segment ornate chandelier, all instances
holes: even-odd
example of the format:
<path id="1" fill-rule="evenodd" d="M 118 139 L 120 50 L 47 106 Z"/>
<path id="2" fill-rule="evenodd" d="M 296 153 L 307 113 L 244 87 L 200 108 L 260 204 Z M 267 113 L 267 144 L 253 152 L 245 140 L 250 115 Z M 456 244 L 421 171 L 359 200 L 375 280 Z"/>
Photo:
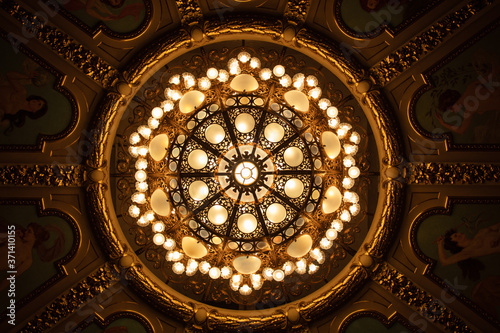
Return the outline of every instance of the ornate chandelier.
<path id="1" fill-rule="evenodd" d="M 245 50 L 227 62 L 227 70 L 213 67 L 204 70 L 205 76 L 199 77 L 187 72 L 174 73 L 169 78 L 164 101 L 152 109 L 150 118 L 130 135 L 128 151 L 135 163 L 135 192 L 131 195 L 128 213 L 140 227 L 152 229 L 152 242 L 165 250 L 165 257 L 174 273 L 192 276 L 198 273 L 214 279 L 228 279 L 230 288 L 244 296 L 262 288 L 265 280 L 281 282 L 289 275 L 314 274 L 327 259 L 326 254 L 346 224 L 361 211 L 356 181 L 360 174 L 356 158 L 361 137 L 343 117 L 328 98 L 324 98 L 316 76 L 303 73 L 294 73 L 279 64 L 271 68 L 261 68 L 261 61 Z"/>

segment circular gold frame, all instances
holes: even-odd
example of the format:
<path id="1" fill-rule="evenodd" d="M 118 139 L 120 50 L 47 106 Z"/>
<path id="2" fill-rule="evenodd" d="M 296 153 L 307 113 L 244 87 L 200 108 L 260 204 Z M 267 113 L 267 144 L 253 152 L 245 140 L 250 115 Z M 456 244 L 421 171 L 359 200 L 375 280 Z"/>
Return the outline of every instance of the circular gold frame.
<path id="1" fill-rule="evenodd" d="M 217 331 L 231 331 L 243 327 L 254 330 L 281 331 L 326 315 L 333 309 L 339 306 L 364 283 L 389 248 L 400 218 L 403 198 L 403 183 L 398 180 L 402 152 L 400 135 L 394 117 L 380 91 L 374 84 L 375 80 L 352 59 L 346 59 L 337 43 L 306 28 L 299 28 L 295 25 L 260 17 L 245 17 L 222 21 L 215 19 L 205 21 L 203 25 L 195 25 L 167 36 L 150 47 L 126 69 L 121 80 L 117 81 L 103 99 L 95 115 L 91 130 L 94 149 L 86 162 L 90 183 L 87 187 L 87 204 L 100 242 L 110 261 L 116 264 L 116 268 L 124 270 L 131 286 L 152 304 L 170 317 L 186 323 L 195 329 L 204 328 Z M 118 125 L 128 103 L 142 84 L 163 65 L 193 48 L 237 38 L 265 41 L 290 47 L 314 59 L 339 78 L 349 89 L 363 109 L 373 131 L 378 151 L 380 168 L 379 200 L 372 225 L 361 248 L 351 261 L 338 275 L 322 288 L 297 301 L 271 309 L 250 311 L 221 309 L 203 303 L 199 303 L 175 291 L 146 269 L 127 244 L 126 238 L 121 230 L 113 207 L 109 185 L 109 162 L 114 139 Z"/>

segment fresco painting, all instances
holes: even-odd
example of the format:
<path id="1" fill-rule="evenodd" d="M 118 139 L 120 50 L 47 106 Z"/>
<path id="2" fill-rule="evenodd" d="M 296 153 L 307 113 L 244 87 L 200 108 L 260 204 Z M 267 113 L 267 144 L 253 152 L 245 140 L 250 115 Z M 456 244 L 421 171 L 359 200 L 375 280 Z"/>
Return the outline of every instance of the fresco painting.
<path id="1" fill-rule="evenodd" d="M 6 259 L 9 251 L 8 245 L 12 245 L 12 234 L 14 229 L 15 237 L 15 271 L 17 272 L 15 280 L 15 292 L 16 300 L 20 300 L 59 272 L 54 263 L 68 254 L 73 244 L 73 232 L 67 221 L 57 216 L 37 216 L 37 205 L 0 205 L 0 255 Z M 12 271 L 6 260 L 1 263 L 0 286 L 0 291 L 5 293 L 9 286 L 7 270 Z M 9 298 L 3 297 L 0 306 L 6 305 Z M 11 239 L 9 243 L 9 235 L 11 235 Z"/>
<path id="2" fill-rule="evenodd" d="M 95 28 L 101 23 L 108 27 L 111 31 L 118 33 L 129 33 L 138 29 L 143 23 L 145 16 L 145 5 L 143 0 L 69 0 L 64 4 L 64 8 L 91 28 Z"/>
<path id="3" fill-rule="evenodd" d="M 422 221 L 417 231 L 417 244 L 424 255 L 436 261 L 433 273 L 445 283 L 451 285 L 450 289 L 467 297 L 486 312 L 496 318 L 500 319 L 500 259 L 500 222 L 497 217 L 500 204 L 455 204 L 452 208 L 452 215 L 433 215 Z"/>
<path id="4" fill-rule="evenodd" d="M 388 26 L 392 28 L 396 28 L 401 24 L 410 19 L 431 2 L 430 0 L 343 0 L 340 5 L 341 18 L 348 28 L 359 34 L 371 34 L 380 30 L 381 26 Z"/>
<path id="5" fill-rule="evenodd" d="M 0 57 L 0 145 L 36 145 L 39 135 L 55 135 L 62 132 L 69 126 L 72 116 L 71 104 L 64 95 L 54 89 L 56 78 L 33 60 L 15 49 L 6 41 L 2 39 L 0 45 L 2 51 Z"/>
<path id="6" fill-rule="evenodd" d="M 500 138 L 500 84 L 500 46 L 498 42 L 500 35 L 500 28 L 487 35 L 478 42 L 438 70 L 430 77 L 433 88 L 427 91 L 417 100 L 414 111 L 416 120 L 425 131 L 433 135 L 450 134 L 454 144 L 500 144 Z"/>
<path id="7" fill-rule="evenodd" d="M 136 320 L 129 318 L 121 318 L 114 321 L 105 328 L 104 329 L 100 328 L 97 324 L 92 324 L 87 327 L 80 332 L 85 333 L 147 333 L 147 331 L 141 323 Z"/>

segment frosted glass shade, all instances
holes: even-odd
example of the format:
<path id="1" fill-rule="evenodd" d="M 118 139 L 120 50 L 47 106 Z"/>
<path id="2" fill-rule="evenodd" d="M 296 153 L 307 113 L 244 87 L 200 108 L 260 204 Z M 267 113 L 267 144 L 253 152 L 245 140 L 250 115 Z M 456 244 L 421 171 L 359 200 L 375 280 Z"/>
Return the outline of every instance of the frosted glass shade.
<path id="1" fill-rule="evenodd" d="M 299 258 L 302 257 L 307 254 L 310 250 L 312 246 L 312 239 L 310 235 L 305 234 L 300 236 L 288 246 L 287 251 L 287 253 L 291 256 L 295 258 Z"/>
<path id="2" fill-rule="evenodd" d="M 309 109 L 309 100 L 307 96 L 303 93 L 297 90 L 292 90 L 285 93 L 284 96 L 285 101 L 293 108 L 296 110 L 303 112 L 307 112 Z"/>
<path id="3" fill-rule="evenodd" d="M 205 151 L 200 149 L 196 149 L 191 152 L 188 157 L 188 163 L 193 169 L 197 169 L 198 170 L 203 168 L 207 165 L 208 161 L 208 157 Z"/>
<path id="4" fill-rule="evenodd" d="M 241 113 L 243 114 L 238 115 L 235 120 L 235 125 L 237 130 L 242 133 L 248 133 L 252 131 L 254 129 L 255 125 L 255 120 L 250 114 L 246 113 Z"/>
<path id="5" fill-rule="evenodd" d="M 208 213 L 208 217 L 209 221 L 216 225 L 220 225 L 226 222 L 227 221 L 228 213 L 225 207 L 224 207 L 220 205 L 214 205 L 209 209 Z"/>
<path id="6" fill-rule="evenodd" d="M 284 220 L 286 216 L 286 210 L 284 206 L 278 203 L 273 203 L 268 207 L 266 211 L 266 215 L 269 220 L 274 223 L 278 223 Z"/>
<path id="7" fill-rule="evenodd" d="M 284 128 L 280 125 L 277 123 L 271 123 L 266 126 L 266 127 L 264 131 L 264 135 L 267 140 L 271 142 L 279 142 L 284 136 Z"/>
<path id="8" fill-rule="evenodd" d="M 334 186 L 330 186 L 326 191 L 322 206 L 323 211 L 325 214 L 329 214 L 335 212 L 340 206 L 342 202 L 342 195 L 340 191 Z"/>
<path id="9" fill-rule="evenodd" d="M 197 90 L 192 90 L 194 91 L 187 92 L 181 99 L 179 103 L 179 108 L 182 113 L 188 113 L 193 112 L 196 108 L 200 107 L 205 99 L 205 95 L 201 92 Z"/>
<path id="10" fill-rule="evenodd" d="M 233 260 L 233 266 L 239 273 L 244 274 L 250 274 L 254 273 L 259 269 L 261 265 L 261 261 L 258 257 L 252 256 L 239 256 Z"/>
<path id="11" fill-rule="evenodd" d="M 213 124 L 209 126 L 208 127 L 205 133 L 205 136 L 208 141 L 213 144 L 217 144 L 223 141 L 225 137 L 225 132 L 222 126 L 221 126 L 217 124 Z"/>
<path id="12" fill-rule="evenodd" d="M 240 230 L 245 233 L 252 233 L 257 227 L 257 220 L 254 215 L 250 214 L 242 214 L 238 219 L 237 225 Z"/>
<path id="13" fill-rule="evenodd" d="M 158 188 L 153 193 L 151 197 L 151 206 L 154 212 L 161 216 L 169 216 L 171 212 L 171 208 L 166 194 L 163 190 Z"/>
<path id="14" fill-rule="evenodd" d="M 187 236 L 182 239 L 182 248 L 185 253 L 190 257 L 194 259 L 199 259 L 203 257 L 207 254 L 207 250 L 203 244 L 194 238 L 192 237 Z"/>
<path id="15" fill-rule="evenodd" d="M 189 195 L 195 200 L 201 200 L 205 199 L 208 195 L 209 193 L 209 189 L 206 183 L 202 181 L 194 181 L 189 187 Z"/>
<path id="16" fill-rule="evenodd" d="M 288 197 L 293 198 L 297 198 L 301 196 L 303 192 L 304 186 L 303 182 L 297 178 L 293 178 L 288 180 L 285 184 L 285 192 Z"/>
<path id="17" fill-rule="evenodd" d="M 155 136 L 151 141 L 149 145 L 149 152 L 152 158 L 156 161 L 160 161 L 165 157 L 169 143 L 169 140 L 168 135 L 164 134 L 160 134 L 160 135 Z"/>
<path id="18" fill-rule="evenodd" d="M 231 81 L 230 86 L 233 90 L 241 92 L 249 92 L 257 90 L 259 87 L 258 81 L 251 75 L 247 74 L 242 74 L 238 75 Z"/>
<path id="19" fill-rule="evenodd" d="M 285 150 L 284 155 L 284 159 L 286 163 L 290 166 L 294 167 L 298 166 L 302 163 L 303 159 L 303 154 L 301 150 L 299 148 L 295 147 L 290 147 Z"/>
<path id="20" fill-rule="evenodd" d="M 330 131 L 326 131 L 322 133 L 321 137 L 321 141 L 324 148 L 325 152 L 330 159 L 332 159 L 336 158 L 339 154 L 341 150 L 341 144 L 339 139 L 337 135 Z"/>

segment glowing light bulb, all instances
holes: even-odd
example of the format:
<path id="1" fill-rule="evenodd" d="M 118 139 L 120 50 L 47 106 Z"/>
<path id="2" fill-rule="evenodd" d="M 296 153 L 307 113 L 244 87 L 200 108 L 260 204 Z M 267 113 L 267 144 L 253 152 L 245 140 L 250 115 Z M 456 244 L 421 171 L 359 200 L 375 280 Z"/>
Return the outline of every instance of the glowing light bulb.
<path id="1" fill-rule="evenodd" d="M 295 268 L 295 264 L 293 262 L 289 261 L 287 261 L 283 266 L 283 270 L 285 274 L 285 275 L 289 275 L 294 272 Z"/>
<path id="2" fill-rule="evenodd" d="M 309 274 L 313 274 L 318 271 L 319 268 L 320 267 L 312 263 L 309 266 L 309 270 L 308 272 Z"/>
<path id="3" fill-rule="evenodd" d="M 349 208 L 349 210 L 352 216 L 357 216 L 359 214 L 360 210 L 360 205 L 356 203 L 356 204 L 351 205 Z"/>
<path id="4" fill-rule="evenodd" d="M 210 278 L 214 279 L 214 280 L 219 278 L 221 274 L 220 269 L 217 267 L 212 267 L 211 269 L 210 267 L 209 274 Z"/>
<path id="5" fill-rule="evenodd" d="M 337 132 L 337 136 L 341 139 L 343 139 L 347 134 L 347 130 L 346 130 L 343 128 L 338 128 Z"/>
<path id="6" fill-rule="evenodd" d="M 318 101 L 318 105 L 321 110 L 326 110 L 331 104 L 330 100 L 325 98 L 323 98 Z"/>
<path id="7" fill-rule="evenodd" d="M 222 278 L 227 279 L 229 279 L 231 277 L 232 273 L 232 269 L 230 267 L 226 266 L 225 266 L 221 268 L 221 274 Z"/>
<path id="8" fill-rule="evenodd" d="M 268 268 L 264 268 L 262 272 L 263 276 L 266 280 L 272 280 L 273 278 L 273 274 L 274 270 L 272 268 L 266 267 Z"/>
<path id="9" fill-rule="evenodd" d="M 354 192 L 353 192 L 348 191 L 344 192 L 344 201 L 355 204 L 359 202 L 359 196 L 358 194 Z"/>
<path id="10" fill-rule="evenodd" d="M 244 284 L 239 290 L 240 294 L 244 295 L 248 295 L 252 292 L 252 288 L 250 287 L 246 284 Z"/>
<path id="11" fill-rule="evenodd" d="M 282 86 L 285 87 L 285 88 L 290 86 L 292 82 L 292 81 L 291 77 L 287 74 L 281 77 L 279 81 Z"/>
<path id="12" fill-rule="evenodd" d="M 174 102 L 171 100 L 164 100 L 161 104 L 162 107 L 165 112 L 169 112 L 173 110 L 174 106 Z"/>
<path id="13" fill-rule="evenodd" d="M 140 215 L 140 208 L 135 205 L 131 205 L 128 210 L 128 213 L 131 217 L 136 218 Z"/>
<path id="14" fill-rule="evenodd" d="M 155 215 L 153 211 L 151 210 L 149 210 L 144 213 L 144 216 L 146 220 L 151 222 L 152 221 L 155 219 Z M 163 231 L 164 228 L 159 228 L 157 231 L 154 227 L 152 231 L 159 232 Z"/>
<path id="15" fill-rule="evenodd" d="M 229 73 L 232 75 L 237 75 L 241 73 L 241 69 L 238 64 L 234 65 L 229 68 Z"/>
<path id="16" fill-rule="evenodd" d="M 208 69 L 206 74 L 209 79 L 213 79 L 212 80 L 217 78 L 219 74 L 219 71 L 215 68 L 213 67 Z"/>
<path id="17" fill-rule="evenodd" d="M 307 75 L 306 82 L 309 87 L 314 87 L 318 84 L 318 80 L 315 76 L 311 75 L 309 75 L 308 77 Z"/>
<path id="18" fill-rule="evenodd" d="M 349 211 L 347 210 L 342 210 L 342 211 L 340 215 L 340 219 L 345 222 L 349 222 L 351 219 L 351 215 Z"/>
<path id="19" fill-rule="evenodd" d="M 161 119 L 161 118 L 163 115 L 163 109 L 160 107 L 154 107 L 151 112 L 151 116 L 156 119 Z"/>
<path id="20" fill-rule="evenodd" d="M 165 225 L 161 222 L 157 222 L 152 225 L 152 227 L 153 231 L 157 233 L 159 232 L 163 232 L 165 228 Z M 165 240 L 161 243 L 163 244 Z"/>
<path id="21" fill-rule="evenodd" d="M 327 116 L 331 118 L 334 118 L 338 116 L 338 108 L 334 106 L 331 106 L 327 108 Z"/>
<path id="22" fill-rule="evenodd" d="M 148 152 L 148 148 L 145 146 L 139 146 L 138 148 L 137 146 L 137 151 L 138 155 L 142 156 L 142 157 L 146 156 Z"/>
<path id="23" fill-rule="evenodd" d="M 185 272 L 185 267 L 183 263 L 178 262 L 174 264 L 173 263 L 172 268 L 173 272 L 179 275 Z"/>
<path id="24" fill-rule="evenodd" d="M 278 282 L 283 281 L 285 274 L 281 269 L 278 269 L 273 272 L 273 279 Z"/>
<path id="25" fill-rule="evenodd" d="M 138 170 L 142 170 L 146 169 L 148 164 L 146 159 L 142 158 L 140 158 L 136 161 L 135 166 L 135 168 Z"/>
<path id="26" fill-rule="evenodd" d="M 273 69 L 273 73 L 276 77 L 280 77 L 284 75 L 285 74 L 285 70 L 284 66 L 280 65 L 276 65 Z"/>
<path id="27" fill-rule="evenodd" d="M 177 90 L 170 90 L 169 94 L 168 98 L 169 97 L 175 101 L 180 99 L 182 96 L 181 92 Z"/>
<path id="28" fill-rule="evenodd" d="M 136 182 L 136 190 L 140 192 L 145 192 L 148 190 L 148 186 L 149 187 L 147 182 Z"/>
<path id="29" fill-rule="evenodd" d="M 260 68 L 261 64 L 260 60 L 258 58 L 254 57 L 252 57 L 250 61 L 250 67 L 254 69 L 259 68 Z"/>
<path id="30" fill-rule="evenodd" d="M 139 134 L 136 132 L 135 132 L 130 135 L 129 140 L 130 144 L 134 145 L 140 142 L 141 138 Z"/>
<path id="31" fill-rule="evenodd" d="M 238 274 L 236 274 L 231 277 L 231 283 L 237 284 L 239 285 L 242 281 L 242 276 Z"/>
<path id="32" fill-rule="evenodd" d="M 200 89 L 200 90 L 204 91 L 209 89 L 211 86 L 211 82 L 207 77 L 203 77 L 198 80 L 198 85 Z"/>
<path id="33" fill-rule="evenodd" d="M 350 189 L 354 186 L 355 182 L 352 178 L 348 177 L 345 177 L 342 182 L 342 186 L 346 189 Z"/>
<path id="34" fill-rule="evenodd" d="M 163 244 L 165 240 L 165 236 L 163 234 L 159 233 L 158 233 L 153 236 L 153 242 L 154 244 L 159 246 Z"/>
<path id="35" fill-rule="evenodd" d="M 348 174 L 349 176 L 354 179 L 358 177 L 359 177 L 360 173 L 360 172 L 359 168 L 355 167 L 351 167 L 350 169 L 349 167 Z"/>
<path id="36" fill-rule="evenodd" d="M 251 56 L 248 52 L 242 51 L 244 52 L 240 52 L 237 57 L 239 61 L 242 61 L 240 62 L 245 63 L 249 61 L 251 57 Z"/>
<path id="37" fill-rule="evenodd" d="M 129 154 L 133 157 L 137 158 L 139 156 L 138 151 L 138 147 L 134 147 L 132 146 L 128 148 Z"/>
<path id="38" fill-rule="evenodd" d="M 328 229 L 325 234 L 326 238 L 329 240 L 335 240 L 337 238 L 338 234 L 337 230 L 333 229 Z"/>
<path id="39" fill-rule="evenodd" d="M 135 174 L 135 178 L 138 182 L 142 182 L 146 180 L 147 178 L 147 173 L 143 170 L 138 170 Z"/>
<path id="40" fill-rule="evenodd" d="M 308 94 L 309 96 L 314 99 L 319 99 L 317 98 L 321 97 L 322 92 L 321 88 L 317 87 L 316 87 L 312 89 L 308 92 Z"/>
<path id="41" fill-rule="evenodd" d="M 333 244 L 333 242 L 329 239 L 325 237 L 326 238 L 322 238 L 320 242 L 320 247 L 325 250 L 327 250 L 331 248 Z"/>
<path id="42" fill-rule="evenodd" d="M 177 75 L 173 75 L 169 80 L 169 83 L 176 85 L 180 84 L 180 75 L 176 74 Z"/>
<path id="43" fill-rule="evenodd" d="M 226 82 L 229 78 L 229 72 L 228 72 L 225 70 L 221 70 L 219 71 L 218 80 L 221 82 Z"/>
<path id="44" fill-rule="evenodd" d="M 151 117 L 148 120 L 148 127 L 151 129 L 155 129 L 159 127 L 159 123 L 158 119 Z"/>
<path id="45" fill-rule="evenodd" d="M 350 155 L 354 155 L 356 154 L 358 150 L 358 146 L 354 145 L 345 144 L 344 146 L 344 150 L 346 154 Z"/>
<path id="46" fill-rule="evenodd" d="M 200 263 L 199 267 L 199 271 L 203 274 L 207 274 L 209 271 L 211 267 L 211 266 L 208 262 L 204 261 Z"/>
<path id="47" fill-rule="evenodd" d="M 136 193 L 132 194 L 131 199 L 133 202 L 140 204 L 142 204 L 146 203 L 146 198 L 144 193 L 139 192 L 134 192 Z"/>
<path id="48" fill-rule="evenodd" d="M 189 89 L 190 88 L 196 84 L 196 79 L 194 75 L 190 73 L 186 72 L 182 74 L 182 76 L 184 83 L 185 87 Z"/>
<path id="49" fill-rule="evenodd" d="M 265 81 L 270 79 L 272 75 L 272 71 L 268 68 L 265 68 L 261 70 L 259 76 L 261 79 Z"/>
<path id="50" fill-rule="evenodd" d="M 142 227 L 146 227 L 150 222 L 146 220 L 144 216 L 142 216 L 137 220 L 137 224 Z"/>
<path id="51" fill-rule="evenodd" d="M 302 259 L 296 262 L 296 272 L 300 274 L 302 274 L 306 273 L 307 265 L 307 261 L 304 259 Z"/>
<path id="52" fill-rule="evenodd" d="M 302 90 L 304 86 L 305 76 L 304 74 L 300 73 L 293 75 L 293 86 L 298 90 Z"/>
<path id="53" fill-rule="evenodd" d="M 334 129 L 338 128 L 339 124 L 339 119 L 337 118 L 332 118 L 328 120 L 328 124 L 330 128 Z"/>
<path id="54" fill-rule="evenodd" d="M 342 221 L 341 221 L 337 219 L 335 220 L 331 223 L 331 228 L 335 229 L 338 233 L 339 232 L 343 230 L 343 225 Z"/>
<path id="55" fill-rule="evenodd" d="M 343 163 L 344 167 L 348 167 L 347 168 L 351 167 L 355 165 L 355 159 L 351 156 L 346 156 L 345 158 L 344 156 Z"/>
<path id="56" fill-rule="evenodd" d="M 163 245 L 163 247 L 167 250 L 173 250 L 175 248 L 176 244 L 176 243 L 173 239 L 169 238 L 167 239 L 166 239 Z"/>
<path id="57" fill-rule="evenodd" d="M 360 140 L 361 140 L 361 136 L 356 132 L 352 132 L 351 136 L 350 137 L 350 141 L 355 144 L 359 144 Z"/>

